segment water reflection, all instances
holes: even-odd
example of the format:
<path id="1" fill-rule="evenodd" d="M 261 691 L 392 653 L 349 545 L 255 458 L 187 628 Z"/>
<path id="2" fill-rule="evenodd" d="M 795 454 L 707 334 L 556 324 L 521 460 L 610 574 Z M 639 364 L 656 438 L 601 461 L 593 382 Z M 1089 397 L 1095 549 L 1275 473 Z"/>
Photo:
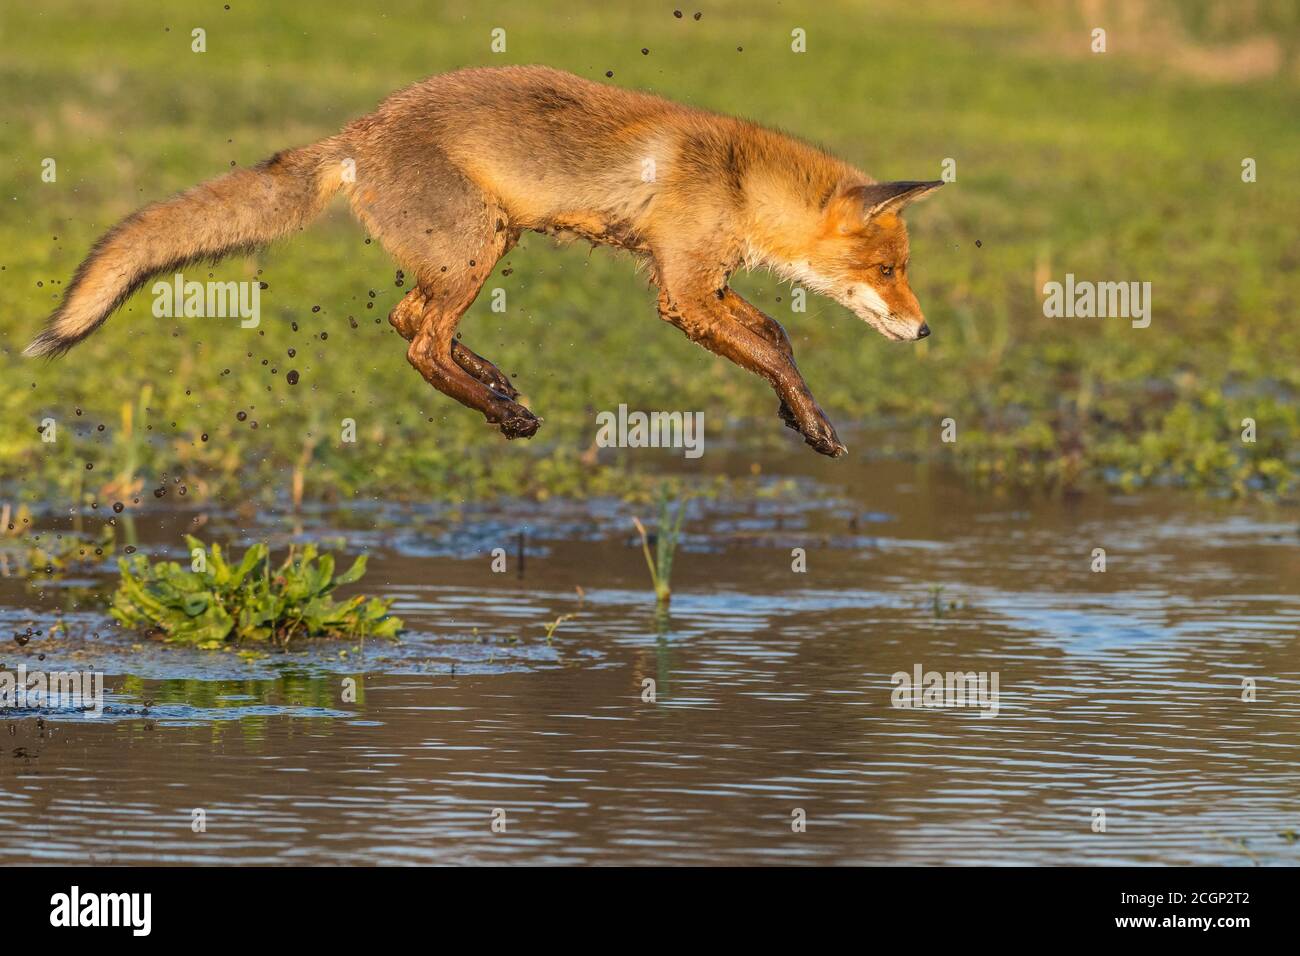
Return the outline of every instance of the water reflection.
<path id="1" fill-rule="evenodd" d="M 427 511 L 396 538 L 369 513 L 308 515 L 304 529 L 378 547 L 368 582 L 394 598 L 413 632 L 402 645 L 306 651 L 249 663 L 229 655 L 170 650 L 138 654 L 89 609 L 69 615 L 101 638 L 13 647 L 1 661 L 100 667 L 110 673 L 110 709 L 98 723 L 72 714 L 6 715 L 0 723 L 0 861 L 355 863 L 573 862 L 794 863 L 1295 863 L 1300 849 L 1283 834 L 1300 829 L 1300 676 L 1293 650 L 1300 623 L 1300 536 L 1277 512 L 1162 497 L 1002 503 L 877 465 L 860 499 L 822 494 L 802 503 L 694 504 L 674 574 L 671 616 L 657 616 L 642 557 L 619 505 L 558 505 L 553 526 L 535 510 L 509 505 L 452 520 Z M 984 719 L 973 708 L 894 709 L 890 676 L 917 666 L 938 671 L 992 671 L 1001 677 L 998 716 Z M 526 515 L 531 545 L 525 576 L 489 572 L 493 533 L 510 542 Z M 26 589 L 0 590 L 0 626 L 17 630 L 46 612 Z M 806 548 L 808 572 L 792 573 L 790 548 Z M 1107 549 L 1106 573 L 1089 570 L 1094 547 Z M 206 809 L 207 832 L 192 832 L 193 808 Z M 506 832 L 491 832 L 493 810 L 505 810 Z M 791 829 L 794 811 L 806 813 L 806 833 Z M 569 616 L 546 641 L 547 623 Z"/>

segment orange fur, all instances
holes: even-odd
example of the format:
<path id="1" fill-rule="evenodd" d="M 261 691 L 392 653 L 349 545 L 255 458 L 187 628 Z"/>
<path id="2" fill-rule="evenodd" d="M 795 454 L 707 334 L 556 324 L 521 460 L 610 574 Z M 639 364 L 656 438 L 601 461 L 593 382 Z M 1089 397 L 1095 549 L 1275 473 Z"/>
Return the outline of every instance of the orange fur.
<path id="1" fill-rule="evenodd" d="M 408 359 L 433 385 L 483 414 L 509 437 L 530 436 L 539 423 L 492 364 L 454 342 L 455 327 L 498 260 L 525 230 L 576 236 L 628 250 L 650 264 L 660 291 L 660 314 L 702 345 L 767 378 L 781 398 L 781 414 L 818 451 L 834 455 L 844 451 L 797 371 L 783 329 L 726 288 L 735 269 L 764 267 L 834 298 L 892 339 L 916 339 L 929 332 L 907 280 L 909 246 L 900 210 L 941 183 L 880 183 L 817 148 L 761 126 L 541 67 L 466 69 L 432 78 L 388 96 L 377 109 L 321 143 L 282 153 L 253 170 L 239 170 L 139 211 L 109 231 L 82 264 L 48 325 L 28 349 L 29 354 L 59 354 L 92 332 L 148 278 L 192 262 L 262 245 L 305 225 L 340 190 L 347 195 L 354 213 L 417 282 L 390 319 L 409 344 Z"/>

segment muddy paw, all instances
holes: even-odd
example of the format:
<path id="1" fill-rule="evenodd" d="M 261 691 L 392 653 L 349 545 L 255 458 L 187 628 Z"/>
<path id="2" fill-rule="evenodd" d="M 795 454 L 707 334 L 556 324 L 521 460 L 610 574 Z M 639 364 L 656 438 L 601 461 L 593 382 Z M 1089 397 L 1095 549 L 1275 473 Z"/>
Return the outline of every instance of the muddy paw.
<path id="1" fill-rule="evenodd" d="M 537 417 L 522 407 L 500 422 L 499 427 L 501 432 L 507 439 L 528 438 L 535 434 L 541 423 Z"/>
<path id="2" fill-rule="evenodd" d="M 819 453 L 834 458 L 841 457 L 847 453 L 847 448 L 839 440 L 833 427 L 825 420 L 814 423 L 808 430 L 801 430 L 807 444 Z"/>

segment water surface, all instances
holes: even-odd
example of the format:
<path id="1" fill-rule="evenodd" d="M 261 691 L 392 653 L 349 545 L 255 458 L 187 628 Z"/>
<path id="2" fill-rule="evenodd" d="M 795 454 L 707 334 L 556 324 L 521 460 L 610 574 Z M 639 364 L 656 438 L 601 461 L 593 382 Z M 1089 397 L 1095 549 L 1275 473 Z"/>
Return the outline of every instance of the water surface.
<path id="1" fill-rule="evenodd" d="M 0 629 L 45 628 L 64 607 L 72 637 L 3 645 L 5 667 L 96 667 L 108 673 L 109 710 L 97 720 L 66 711 L 0 715 L 0 861 L 134 863 L 979 863 L 1296 864 L 1300 826 L 1300 537 L 1295 510 L 1224 504 L 1166 493 L 1043 501 L 973 494 L 905 465 L 857 464 L 834 472 L 844 486 L 804 485 L 805 496 L 693 504 L 676 566 L 671 620 L 657 620 L 629 515 L 650 513 L 615 502 L 404 508 L 388 505 L 316 513 L 294 523 L 268 516 L 249 526 L 214 511 L 202 533 L 217 540 L 299 534 L 373 550 L 365 590 L 393 597 L 410 630 L 401 645 L 318 647 L 248 663 L 231 654 L 132 646 L 72 590 L 0 579 Z M 969 707 L 896 709 L 890 676 L 916 668 L 998 674 L 997 716 Z M 144 550 L 159 554 L 193 515 L 160 512 L 140 524 Z M 491 572 L 491 548 L 508 550 L 508 572 Z M 805 549 L 807 571 L 792 571 L 794 548 Z M 192 831 L 193 809 L 206 812 L 206 833 Z M 1094 572 L 1094 548 L 1106 549 L 1106 572 Z M 356 681 L 357 701 L 344 700 L 344 680 Z M 1254 702 L 1242 700 L 1245 678 L 1255 681 Z M 569 613 L 549 641 L 545 625 Z"/>

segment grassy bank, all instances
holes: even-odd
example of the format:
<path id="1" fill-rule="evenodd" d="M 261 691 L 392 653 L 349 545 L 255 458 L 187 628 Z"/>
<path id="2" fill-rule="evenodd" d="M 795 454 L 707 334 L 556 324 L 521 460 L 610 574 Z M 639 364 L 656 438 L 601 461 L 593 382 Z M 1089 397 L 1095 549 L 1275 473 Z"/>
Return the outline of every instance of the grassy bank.
<path id="1" fill-rule="evenodd" d="M 810 297 L 807 313 L 792 314 L 790 289 L 765 276 L 740 277 L 736 287 L 788 327 L 805 376 L 856 454 L 854 427 L 888 439 L 874 450 L 944 459 L 978 480 L 1050 487 L 1167 483 L 1241 494 L 1288 494 L 1296 488 L 1300 336 L 1295 269 L 1300 257 L 1300 104 L 1294 71 L 1250 79 L 1205 79 L 1144 55 L 1157 33 L 1149 24 L 1110 27 L 1108 54 L 1089 54 L 1088 24 L 1050 11 L 1035 19 L 992 6 L 907 3 L 863 13 L 852 3 L 788 6 L 732 2 L 693 7 L 626 5 L 317 2 L 309 5 L 100 3 L 49 2 L 1 11 L 0 93 L 8 105 L 0 133 L 0 477 L 14 497 L 129 498 L 162 489 L 199 498 L 549 494 L 620 491 L 659 458 L 592 449 L 596 411 L 618 407 L 704 410 L 709 439 L 812 455 L 779 421 L 766 385 L 692 345 L 655 316 L 652 296 L 628 259 L 528 236 L 487 284 L 506 291 L 507 312 L 493 313 L 484 295 L 462 324 L 466 343 L 509 372 L 545 423 L 533 443 L 510 443 L 415 375 L 385 317 L 402 293 L 393 264 L 339 205 L 304 234 L 255 256 L 186 271 L 189 279 L 261 279 L 263 325 L 246 331 L 231 319 L 154 319 L 147 289 L 97 335 L 56 364 L 19 358 L 96 236 L 133 208 L 289 146 L 322 138 L 396 88 L 429 74 L 468 65 L 540 62 L 767 122 L 823 144 L 879 178 L 934 179 L 953 157 L 958 180 L 911 214 L 914 284 L 935 334 L 921 345 L 891 345 L 834 304 Z M 1069 272 L 1084 280 L 1152 282 L 1152 325 L 1134 330 L 1126 319 L 1045 319 L 1039 289 Z M 1242 158 L 1257 160 L 1258 182 L 1242 183 Z M 790 52 L 793 28 L 807 31 L 807 53 Z M 205 28 L 207 53 L 190 52 L 193 28 Z M 489 50 L 494 27 L 506 29 L 506 53 Z M 57 181 L 41 181 L 43 159 L 57 161 Z M 954 419 L 957 441 L 941 442 L 942 419 Z M 1241 441 L 1242 419 L 1256 421 L 1256 442 Z M 52 444 L 37 432 L 47 418 L 59 429 Z M 356 442 L 340 440 L 346 419 L 356 422 Z"/>

